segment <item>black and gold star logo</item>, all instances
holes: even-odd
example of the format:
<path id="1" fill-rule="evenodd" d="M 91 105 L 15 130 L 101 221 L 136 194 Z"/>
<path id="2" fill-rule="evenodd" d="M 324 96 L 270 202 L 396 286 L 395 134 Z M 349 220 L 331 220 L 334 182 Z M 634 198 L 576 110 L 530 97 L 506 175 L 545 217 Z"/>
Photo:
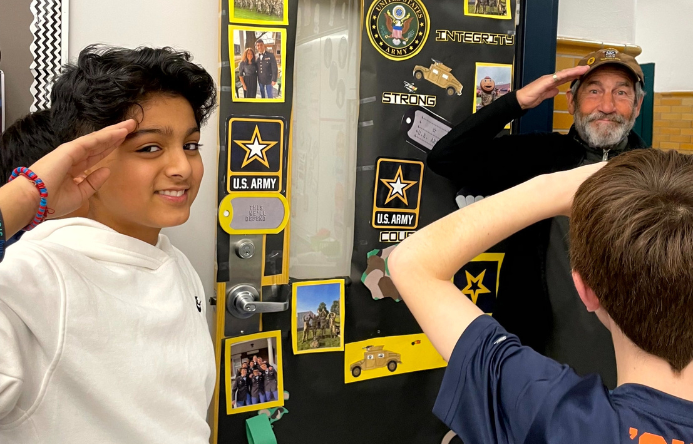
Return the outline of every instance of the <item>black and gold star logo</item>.
<path id="1" fill-rule="evenodd" d="M 260 132 L 259 128 L 256 124 L 251 140 L 235 140 L 234 142 L 244 149 L 246 153 L 241 167 L 244 167 L 253 161 L 256 160 L 269 169 L 269 162 L 267 158 L 266 152 L 279 142 L 273 141 L 263 141 Z"/>
<path id="2" fill-rule="evenodd" d="M 416 184 L 418 181 L 406 180 L 403 179 L 402 167 L 400 165 L 394 179 L 390 180 L 384 179 L 379 180 L 388 187 L 389 191 L 388 195 L 385 201 L 385 204 L 398 197 L 408 207 L 407 190 Z"/>
<path id="3" fill-rule="evenodd" d="M 453 279 L 455 286 L 478 307 L 485 313 L 490 314 L 494 312 L 499 291 L 501 267 L 504 259 L 505 253 L 483 253 L 469 262 L 456 273 Z"/>
<path id="4" fill-rule="evenodd" d="M 469 296 L 474 304 L 477 304 L 478 296 L 481 294 L 492 293 L 483 283 L 484 277 L 487 270 L 483 270 L 479 275 L 475 277 L 467 271 L 465 270 L 466 277 L 467 281 L 467 286 L 461 290 L 462 293 Z"/>

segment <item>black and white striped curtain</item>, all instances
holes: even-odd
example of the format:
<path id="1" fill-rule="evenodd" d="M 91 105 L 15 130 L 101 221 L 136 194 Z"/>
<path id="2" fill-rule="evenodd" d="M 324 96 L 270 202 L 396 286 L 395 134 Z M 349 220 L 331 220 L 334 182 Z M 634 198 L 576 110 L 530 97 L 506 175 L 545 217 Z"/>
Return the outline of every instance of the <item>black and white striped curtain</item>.
<path id="1" fill-rule="evenodd" d="M 61 65 L 67 62 L 67 36 L 68 10 L 69 0 L 32 0 L 30 8 L 34 17 L 31 25 L 31 29 L 34 39 L 30 48 L 33 57 L 33 61 L 30 68 L 34 79 L 31 88 L 31 93 L 33 97 L 33 101 L 30 112 L 50 108 L 50 92 L 53 79 L 60 71 Z"/>

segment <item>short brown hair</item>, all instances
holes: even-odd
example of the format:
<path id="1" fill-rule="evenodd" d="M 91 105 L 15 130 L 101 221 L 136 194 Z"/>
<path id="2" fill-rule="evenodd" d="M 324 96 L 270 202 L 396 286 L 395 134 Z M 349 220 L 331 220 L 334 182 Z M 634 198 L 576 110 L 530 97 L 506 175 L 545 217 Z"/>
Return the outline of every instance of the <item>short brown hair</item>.
<path id="1" fill-rule="evenodd" d="M 617 157 L 583 183 L 577 192 L 573 204 L 570 230 L 572 267 L 594 291 L 603 307 L 628 338 L 644 351 L 668 361 L 674 371 L 681 372 L 693 359 L 693 156 L 649 149 L 632 151 Z"/>

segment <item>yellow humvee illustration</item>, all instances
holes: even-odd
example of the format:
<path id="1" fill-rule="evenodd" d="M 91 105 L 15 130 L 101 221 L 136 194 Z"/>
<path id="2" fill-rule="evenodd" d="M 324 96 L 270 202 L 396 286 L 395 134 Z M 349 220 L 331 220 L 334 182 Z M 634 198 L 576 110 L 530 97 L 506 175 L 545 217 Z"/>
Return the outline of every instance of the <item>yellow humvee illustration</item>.
<path id="1" fill-rule="evenodd" d="M 386 366 L 390 372 L 394 372 L 396 369 L 398 364 L 402 363 L 400 354 L 386 350 L 383 350 L 383 346 L 366 346 L 364 354 L 364 359 L 351 364 L 350 368 L 351 372 L 354 377 L 359 377 L 363 370 L 370 370 Z"/>
<path id="2" fill-rule="evenodd" d="M 427 68 L 421 65 L 415 65 L 413 72 L 414 77 L 418 80 L 424 79 L 446 90 L 447 94 L 451 96 L 455 94 L 460 95 L 462 94 L 463 86 L 451 73 L 451 68 L 432 58 L 433 63 Z"/>

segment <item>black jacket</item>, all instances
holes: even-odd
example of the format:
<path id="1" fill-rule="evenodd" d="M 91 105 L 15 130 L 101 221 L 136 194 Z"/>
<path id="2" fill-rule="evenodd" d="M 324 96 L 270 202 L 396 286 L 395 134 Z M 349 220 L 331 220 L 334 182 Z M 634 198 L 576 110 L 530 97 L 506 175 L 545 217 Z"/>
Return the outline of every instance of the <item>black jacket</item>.
<path id="1" fill-rule="evenodd" d="M 236 400 L 244 402 L 246 401 L 246 398 L 249 393 L 250 385 L 250 378 L 246 376 L 242 376 L 238 375 L 235 379 L 232 386 L 232 391 L 237 391 Z"/>
<path id="2" fill-rule="evenodd" d="M 611 158 L 623 151 L 646 147 L 644 141 L 634 132 L 629 133 L 627 145 L 621 152 L 605 152 L 588 147 L 580 138 L 573 127 L 567 135 L 556 133 L 540 133 L 495 137 L 508 123 L 524 114 L 517 100 L 515 92 L 510 92 L 463 121 L 438 142 L 428 156 L 427 162 L 430 169 L 454 182 L 460 190 L 458 194 L 487 197 L 542 174 L 571 169 L 582 164 L 589 150 L 601 157 Z M 522 343 L 543 353 L 552 325 L 552 317 L 546 280 L 546 259 L 551 221 L 546 219 L 515 234 L 489 251 L 506 253 L 501 271 L 498 296 L 493 315 L 506 329 L 519 336 Z"/>
<path id="3" fill-rule="evenodd" d="M 276 370 L 273 368 L 267 370 L 263 372 L 264 374 L 264 392 L 272 392 L 277 391 L 277 375 Z"/>
<path id="4" fill-rule="evenodd" d="M 253 375 L 251 378 L 251 397 L 258 398 L 260 393 L 264 394 L 265 391 L 264 386 L 264 376 L 261 374 L 257 375 Z"/>
<path id="5" fill-rule="evenodd" d="M 278 67 L 275 55 L 271 52 L 267 51 L 256 56 L 258 80 L 259 84 L 263 85 L 267 85 L 277 81 L 278 75 Z"/>

